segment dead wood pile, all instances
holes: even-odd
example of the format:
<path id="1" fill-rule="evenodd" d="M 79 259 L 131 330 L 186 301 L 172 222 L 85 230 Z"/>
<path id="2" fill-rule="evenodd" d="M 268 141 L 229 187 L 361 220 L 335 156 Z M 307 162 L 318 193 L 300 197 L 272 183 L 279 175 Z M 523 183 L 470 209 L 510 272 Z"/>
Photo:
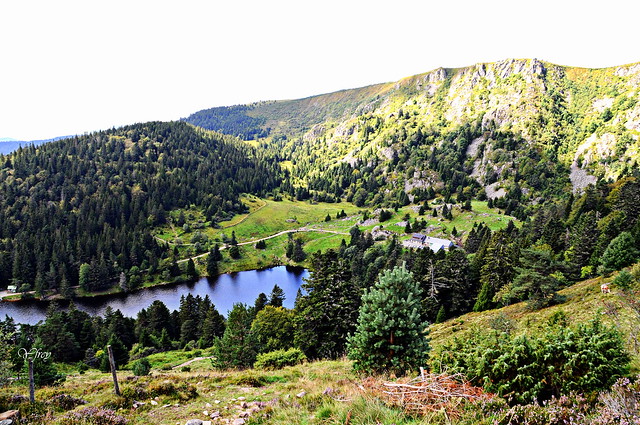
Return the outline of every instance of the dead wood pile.
<path id="1" fill-rule="evenodd" d="M 458 417 L 465 402 L 476 402 L 489 401 L 495 396 L 486 392 L 481 388 L 473 386 L 459 374 L 450 375 L 445 373 L 439 374 L 426 373 L 422 371 L 421 375 L 406 382 L 383 382 L 370 378 L 364 382 L 364 387 L 389 403 L 400 406 L 410 413 L 426 415 L 430 413 L 441 412 L 448 416 Z"/>

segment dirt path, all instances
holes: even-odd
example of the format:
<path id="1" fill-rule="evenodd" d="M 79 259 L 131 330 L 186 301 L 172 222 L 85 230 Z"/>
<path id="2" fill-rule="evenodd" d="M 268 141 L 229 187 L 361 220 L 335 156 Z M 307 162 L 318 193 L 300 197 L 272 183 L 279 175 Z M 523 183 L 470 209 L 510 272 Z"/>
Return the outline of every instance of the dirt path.
<path id="1" fill-rule="evenodd" d="M 223 227 L 223 229 L 231 228 L 240 224 L 243 222 L 253 214 L 254 214 L 266 206 L 267 206 L 267 202 L 263 201 L 264 202 L 263 205 L 262 205 L 255 210 L 249 213 L 236 223 Z"/>
<path id="2" fill-rule="evenodd" d="M 244 242 L 238 244 L 238 246 L 254 244 L 260 241 L 271 239 L 282 235 L 290 233 L 303 232 L 315 232 L 335 234 L 348 236 L 349 233 L 320 229 L 309 228 L 305 227 L 301 227 L 301 228 L 282 231 L 278 233 L 266 237 Z M 208 255 L 208 253 L 204 253 L 199 255 L 177 261 L 177 263 L 187 262 L 190 258 L 195 259 L 204 257 Z M 225 245 L 219 248 L 221 250 L 225 249 L 229 246 Z"/>
<path id="3" fill-rule="evenodd" d="M 172 369 L 177 369 L 182 367 L 187 366 L 194 362 L 202 360 L 214 358 L 214 356 L 210 356 L 208 357 L 197 357 L 181 364 L 176 366 L 172 367 Z"/>

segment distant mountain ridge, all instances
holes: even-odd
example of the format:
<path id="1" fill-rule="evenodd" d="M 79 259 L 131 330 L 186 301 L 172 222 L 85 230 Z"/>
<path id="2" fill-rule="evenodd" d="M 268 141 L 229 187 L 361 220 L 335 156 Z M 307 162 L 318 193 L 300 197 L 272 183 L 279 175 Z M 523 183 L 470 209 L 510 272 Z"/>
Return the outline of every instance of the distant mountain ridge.
<path id="1" fill-rule="evenodd" d="M 31 145 L 38 146 L 45 143 L 60 140 L 69 138 L 74 136 L 62 136 L 53 138 L 41 140 L 23 141 L 18 140 L 11 138 L 0 138 L 0 154 L 8 154 L 18 149 L 18 148 L 27 146 Z"/>

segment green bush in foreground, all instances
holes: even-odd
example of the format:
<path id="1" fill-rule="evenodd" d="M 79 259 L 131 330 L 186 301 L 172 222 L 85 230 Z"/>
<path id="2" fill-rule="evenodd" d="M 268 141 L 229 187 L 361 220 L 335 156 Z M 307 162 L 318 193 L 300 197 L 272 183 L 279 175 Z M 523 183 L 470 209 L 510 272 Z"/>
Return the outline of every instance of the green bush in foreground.
<path id="1" fill-rule="evenodd" d="M 463 340 L 459 339 L 441 349 L 433 365 L 436 370 L 446 370 L 450 373 L 462 372 L 476 385 L 483 385 L 487 391 L 497 393 L 513 403 L 524 403 L 547 400 L 574 392 L 586 393 L 609 388 L 617 379 L 628 374 L 630 360 L 619 332 L 602 324 L 598 319 L 586 324 L 581 324 L 576 327 L 553 325 L 541 336 L 520 335 L 512 337 L 505 333 L 490 334 L 479 332 L 470 335 Z"/>
<path id="2" fill-rule="evenodd" d="M 302 351 L 296 348 L 292 348 L 288 350 L 278 350 L 258 355 L 254 365 L 255 369 L 272 370 L 280 369 L 286 366 L 293 366 L 301 363 L 305 361 L 306 357 Z"/>

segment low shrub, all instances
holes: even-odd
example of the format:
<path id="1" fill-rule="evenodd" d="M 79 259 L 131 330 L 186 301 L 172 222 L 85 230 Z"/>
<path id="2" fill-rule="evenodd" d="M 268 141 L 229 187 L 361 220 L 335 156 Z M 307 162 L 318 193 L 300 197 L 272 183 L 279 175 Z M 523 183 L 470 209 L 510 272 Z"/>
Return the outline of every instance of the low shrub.
<path id="1" fill-rule="evenodd" d="M 288 350 L 278 350 L 258 355 L 254 366 L 256 369 L 271 370 L 275 370 L 280 369 L 286 366 L 293 366 L 301 363 L 305 361 L 306 357 L 302 351 L 296 348 L 292 348 Z"/>
<path id="2" fill-rule="evenodd" d="M 159 396 L 165 396 L 184 401 L 195 398 L 198 395 L 197 390 L 194 386 L 186 382 L 182 381 L 175 383 L 168 380 L 158 382 L 153 382 L 148 385 L 147 388 L 148 397 L 151 398 Z"/>
<path id="3" fill-rule="evenodd" d="M 435 371 L 446 370 L 450 373 L 463 373 L 475 385 L 483 385 L 486 390 L 507 398 L 510 403 L 528 404 L 535 400 L 544 401 L 574 392 L 588 393 L 607 389 L 619 378 L 628 374 L 630 358 L 625 350 L 622 338 L 618 331 L 595 320 L 587 324 L 583 324 L 576 327 L 566 327 L 561 324 L 550 325 L 545 334 L 532 336 L 520 335 L 513 337 L 503 332 L 484 333 L 480 332 L 463 339 L 457 339 L 451 344 L 442 347 L 433 364 Z"/>
<path id="4" fill-rule="evenodd" d="M 66 411 L 74 409 L 79 406 L 87 403 L 87 401 L 83 399 L 74 397 L 70 395 L 66 394 L 60 394 L 53 397 L 46 401 L 46 404 L 50 405 L 62 411 Z"/>
<path id="5" fill-rule="evenodd" d="M 65 414 L 58 422 L 61 425 L 125 425 L 128 423 L 127 419 L 122 416 L 116 414 L 113 410 L 93 407 L 88 407 L 83 409 Z"/>
<path id="6" fill-rule="evenodd" d="M 151 369 L 151 367 L 148 359 L 147 358 L 143 358 L 143 359 L 138 360 L 133 364 L 132 369 L 134 375 L 137 376 L 144 376 L 148 375 Z"/>

